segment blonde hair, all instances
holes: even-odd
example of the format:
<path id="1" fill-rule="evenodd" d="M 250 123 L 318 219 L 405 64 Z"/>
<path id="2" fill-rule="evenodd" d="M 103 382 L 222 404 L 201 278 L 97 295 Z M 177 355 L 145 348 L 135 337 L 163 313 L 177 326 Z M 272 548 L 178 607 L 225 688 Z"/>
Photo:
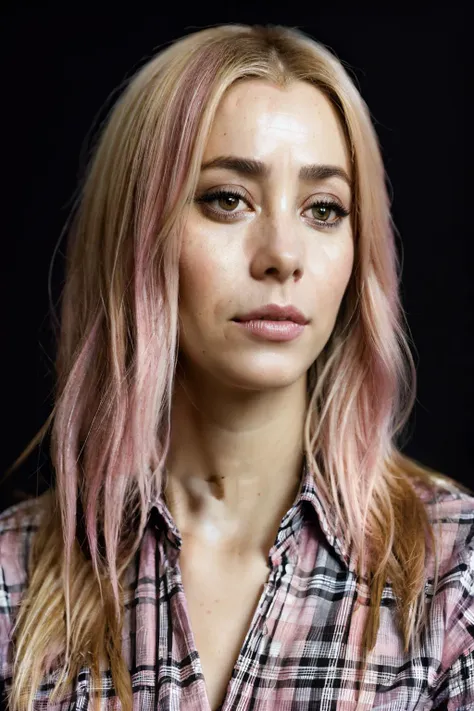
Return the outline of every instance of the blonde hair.
<path id="1" fill-rule="evenodd" d="M 204 29 L 178 40 L 149 60 L 130 80 L 105 123 L 86 172 L 68 234 L 66 273 L 57 350 L 54 408 L 47 421 L 9 471 L 23 461 L 51 427 L 51 456 L 57 483 L 44 498 L 44 515 L 30 551 L 28 586 L 14 628 L 15 651 L 13 681 L 9 699 L 11 711 L 31 711 L 34 693 L 53 661 L 64 665 L 51 699 L 73 680 L 83 664 L 91 665 L 93 688 L 100 689 L 100 669 L 107 664 L 124 710 L 132 709 L 131 678 L 121 652 L 124 574 L 141 544 L 152 500 L 161 490 L 162 474 L 170 440 L 170 412 L 178 347 L 178 265 L 182 215 L 196 188 L 203 152 L 218 104 L 232 83 L 252 76 L 284 87 L 296 80 L 307 81 L 325 93 L 336 108 L 348 141 L 354 176 L 354 267 L 332 335 L 308 373 L 309 406 L 304 427 L 304 450 L 326 512 L 337 520 L 339 534 L 357 559 L 359 577 L 370 586 L 370 607 L 363 639 L 364 655 L 374 647 L 378 630 L 380 601 L 385 582 L 391 581 L 398 603 L 400 627 L 406 652 L 426 623 L 424 604 L 425 559 L 431 546 L 436 555 L 434 534 L 415 482 L 434 492 L 434 472 L 402 454 L 397 442 L 415 401 L 416 371 L 404 331 L 399 290 L 399 269 L 383 163 L 369 112 L 346 69 L 330 51 L 294 28 L 229 25 Z M 453 481 L 438 474 L 438 483 Z M 100 709 L 100 693 L 94 700 Z"/>

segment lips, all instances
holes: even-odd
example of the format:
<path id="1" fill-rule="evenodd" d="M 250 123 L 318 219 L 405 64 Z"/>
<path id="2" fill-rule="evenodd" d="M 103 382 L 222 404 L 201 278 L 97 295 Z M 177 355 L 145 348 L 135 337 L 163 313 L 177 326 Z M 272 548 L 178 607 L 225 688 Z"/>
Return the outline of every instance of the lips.
<path id="1" fill-rule="evenodd" d="M 239 322 L 243 322 L 251 320 L 261 320 L 282 321 L 291 321 L 292 319 L 287 318 L 283 317 L 279 318 L 275 318 L 259 317 L 258 319 L 254 318 L 238 319 L 234 319 Z"/>
<path id="2" fill-rule="evenodd" d="M 307 324 L 309 321 L 302 312 L 292 305 L 282 306 L 275 304 L 270 304 L 245 314 L 236 316 L 233 320 L 239 322 L 243 322 L 257 320 L 280 321 L 291 321 L 298 324 L 303 325 Z"/>
<path id="3" fill-rule="evenodd" d="M 299 338 L 304 331 L 305 325 L 296 323 L 288 320 L 279 321 L 264 319 L 253 319 L 249 321 L 234 321 L 241 331 L 251 335 L 252 339 L 277 342 L 287 342 Z"/>

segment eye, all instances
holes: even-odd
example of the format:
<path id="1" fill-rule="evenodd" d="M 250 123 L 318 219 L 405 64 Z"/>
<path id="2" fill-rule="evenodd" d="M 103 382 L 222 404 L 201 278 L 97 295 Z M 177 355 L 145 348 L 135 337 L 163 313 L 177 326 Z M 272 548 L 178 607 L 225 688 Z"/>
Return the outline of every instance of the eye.
<path id="1" fill-rule="evenodd" d="M 342 219 L 350 214 L 350 211 L 345 209 L 337 201 L 324 199 L 313 202 L 307 209 L 312 211 L 312 222 L 323 227 L 331 228 L 339 225 Z M 329 220 L 331 213 L 335 214 L 336 218 L 332 220 Z"/>
<path id="2" fill-rule="evenodd" d="M 228 219 L 238 214 L 236 209 L 241 201 L 248 205 L 248 203 L 244 196 L 238 192 L 230 190 L 219 189 L 211 192 L 207 193 L 196 199 L 197 203 L 205 204 L 209 212 Z M 217 203 L 218 209 L 212 206 L 212 203 Z"/>
<path id="3" fill-rule="evenodd" d="M 333 210 L 333 209 L 326 204 L 322 203 L 317 203 L 311 207 L 312 212 L 313 210 L 313 215 L 316 219 L 320 219 L 324 221 L 329 221 L 329 216 Z"/>
<path id="4" fill-rule="evenodd" d="M 194 199 L 196 203 L 205 205 L 208 214 L 227 220 L 232 220 L 237 218 L 242 215 L 242 210 L 236 210 L 240 202 L 243 202 L 247 207 L 251 207 L 245 196 L 236 190 L 225 189 L 219 188 Z M 313 202 L 304 212 L 312 211 L 312 216 L 308 219 L 313 226 L 324 229 L 337 227 L 343 218 L 349 215 L 350 211 L 345 209 L 340 203 L 333 199 L 324 198 Z M 330 216 L 333 213 L 336 219 L 330 220 Z M 218 204 L 214 207 L 212 203 Z"/>
<path id="5" fill-rule="evenodd" d="M 240 201 L 240 197 L 229 193 L 216 197 L 218 205 L 226 211 L 232 211 L 236 208 Z"/>

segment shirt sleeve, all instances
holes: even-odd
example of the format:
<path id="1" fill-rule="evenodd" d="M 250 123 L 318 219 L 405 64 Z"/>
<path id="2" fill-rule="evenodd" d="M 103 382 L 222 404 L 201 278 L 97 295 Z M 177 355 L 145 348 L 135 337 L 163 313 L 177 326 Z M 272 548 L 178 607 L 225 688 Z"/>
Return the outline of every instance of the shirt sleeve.
<path id="1" fill-rule="evenodd" d="M 435 683 L 432 710 L 437 711 L 473 711 L 474 707 L 474 551 L 472 534 L 474 533 L 474 526 L 462 552 L 457 557 L 457 564 L 445 578 L 446 583 L 445 610 L 446 621 L 442 663 L 438 677 Z M 456 584 L 450 584 L 450 580 L 456 579 Z"/>
<path id="2" fill-rule="evenodd" d="M 463 654 L 459 656 L 448 671 L 444 674 L 438 687 L 433 707 L 433 711 L 472 711 L 474 708 L 474 650 L 467 654 Z"/>

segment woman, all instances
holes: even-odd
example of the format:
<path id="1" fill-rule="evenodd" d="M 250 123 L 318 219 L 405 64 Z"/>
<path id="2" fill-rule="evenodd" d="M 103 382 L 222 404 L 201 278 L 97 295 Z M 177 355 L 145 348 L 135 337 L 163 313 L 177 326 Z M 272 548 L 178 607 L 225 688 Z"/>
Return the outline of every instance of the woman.
<path id="1" fill-rule="evenodd" d="M 369 113 L 346 71 L 330 52 L 295 29 L 234 26 L 212 27 L 181 39 L 150 60 L 131 81 L 109 117 L 88 170 L 70 232 L 57 363 L 57 390 L 53 414 L 16 464 L 26 457 L 52 423 L 52 456 L 57 484 L 42 497 L 13 506 L 0 516 L 2 588 L 1 668 L 11 709 L 111 708 L 204 710 L 291 709 L 466 709 L 474 704 L 473 493 L 402 455 L 396 441 L 414 403 L 416 374 L 403 328 L 397 259 L 382 161 Z"/>

